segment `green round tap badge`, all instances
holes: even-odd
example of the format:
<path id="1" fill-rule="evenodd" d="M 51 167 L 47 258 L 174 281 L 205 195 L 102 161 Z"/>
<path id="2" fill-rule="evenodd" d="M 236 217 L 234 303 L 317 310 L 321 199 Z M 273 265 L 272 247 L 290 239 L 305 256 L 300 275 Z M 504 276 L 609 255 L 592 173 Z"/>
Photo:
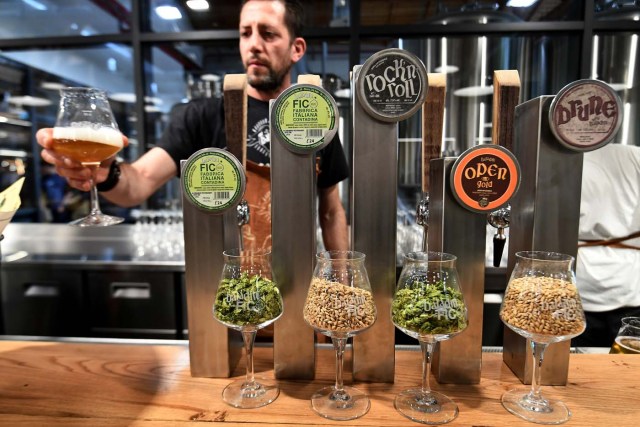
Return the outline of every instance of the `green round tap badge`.
<path id="1" fill-rule="evenodd" d="M 337 130 L 339 116 L 337 106 L 334 99 L 323 89 L 317 86 L 308 84 L 297 84 L 287 89 L 275 100 L 272 113 L 272 123 L 282 140 L 291 151 L 305 153 L 316 151 L 322 148 L 331 141 Z"/>
<path id="2" fill-rule="evenodd" d="M 246 179 L 241 163 L 230 153 L 221 149 L 207 148 L 194 153 L 185 163 L 182 172 L 182 182 L 184 193 L 189 202 L 199 209 L 211 213 L 221 213 L 236 205 L 244 195 Z"/>

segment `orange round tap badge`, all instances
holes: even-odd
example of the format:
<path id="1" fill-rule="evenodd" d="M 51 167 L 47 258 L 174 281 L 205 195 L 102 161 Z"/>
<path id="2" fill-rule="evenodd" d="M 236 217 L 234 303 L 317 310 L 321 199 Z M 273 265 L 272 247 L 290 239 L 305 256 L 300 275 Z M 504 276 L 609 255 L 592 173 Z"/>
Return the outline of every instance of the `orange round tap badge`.
<path id="1" fill-rule="evenodd" d="M 514 155 L 507 149 L 498 145 L 481 145 L 470 148 L 460 155 L 452 167 L 450 178 L 450 186 L 455 198 L 464 207 L 474 212 L 485 213 L 493 211 L 506 205 L 519 188 L 520 182 L 520 166 Z"/>

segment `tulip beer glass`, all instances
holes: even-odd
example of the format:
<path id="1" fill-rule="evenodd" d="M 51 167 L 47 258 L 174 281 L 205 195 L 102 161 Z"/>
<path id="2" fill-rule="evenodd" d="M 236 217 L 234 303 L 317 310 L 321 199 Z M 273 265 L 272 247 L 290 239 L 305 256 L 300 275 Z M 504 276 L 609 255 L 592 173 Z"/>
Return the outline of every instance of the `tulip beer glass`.
<path id="1" fill-rule="evenodd" d="M 351 420 L 362 416 L 367 413 L 370 407 L 370 401 L 367 395 L 361 391 L 343 384 L 343 358 L 347 339 L 371 327 L 376 319 L 376 309 L 369 280 L 365 267 L 365 254 L 353 251 L 325 251 L 316 255 L 316 265 L 303 310 L 304 320 L 317 331 L 331 338 L 336 354 L 336 376 L 335 385 L 323 388 L 312 395 L 311 400 L 312 409 L 321 416 L 334 420 Z"/>
<path id="2" fill-rule="evenodd" d="M 62 89 L 58 115 L 53 131 L 53 148 L 56 152 L 79 162 L 90 169 L 92 173 L 90 194 L 91 206 L 89 215 L 69 224 L 83 227 L 90 226 L 107 226 L 120 223 L 124 219 L 103 214 L 100 210 L 97 191 L 95 181 L 98 168 L 101 162 L 115 155 L 123 146 L 123 139 L 118 127 L 104 91 L 92 88 L 71 87 Z"/>
<path id="3" fill-rule="evenodd" d="M 274 382 L 266 379 L 257 380 L 254 376 L 253 349 L 256 334 L 258 330 L 271 324 L 281 316 L 283 311 L 283 302 L 279 289 L 273 280 L 271 266 L 271 253 L 266 250 L 245 251 L 238 249 L 223 251 L 224 266 L 213 307 L 214 318 L 226 326 L 242 333 L 246 354 L 246 374 L 245 379 L 232 382 L 223 391 L 223 399 L 227 404 L 239 408 L 255 408 L 267 405 L 276 399 L 279 394 L 279 388 Z"/>
<path id="4" fill-rule="evenodd" d="M 611 349 L 610 354 L 640 354 L 640 317 L 626 317 L 621 319 L 621 327 L 619 330 Z"/>
<path id="5" fill-rule="evenodd" d="M 525 390 L 518 388 L 505 392 L 502 397 L 503 406 L 510 412 L 528 421 L 543 424 L 559 424 L 567 421 L 570 417 L 571 413 L 564 403 L 544 398 L 540 392 L 541 369 L 545 349 L 549 344 L 571 339 L 584 331 L 586 324 L 580 297 L 577 290 L 575 275 L 572 268 L 574 260 L 572 256 L 553 252 L 531 251 L 516 253 L 516 263 L 506 289 L 500 312 L 500 319 L 513 331 L 530 340 L 533 359 L 531 390 Z"/>
<path id="6" fill-rule="evenodd" d="M 448 423 L 458 416 L 458 407 L 451 399 L 441 393 L 431 390 L 429 381 L 431 358 L 435 344 L 439 341 L 450 339 L 464 330 L 468 323 L 468 313 L 460 287 L 460 282 L 455 263 L 456 257 L 450 254 L 438 252 L 413 252 L 405 255 L 402 270 L 392 302 L 391 315 L 394 325 L 403 332 L 419 341 L 422 351 L 422 385 L 399 392 L 394 401 L 394 406 L 402 415 L 416 422 L 434 425 Z"/>

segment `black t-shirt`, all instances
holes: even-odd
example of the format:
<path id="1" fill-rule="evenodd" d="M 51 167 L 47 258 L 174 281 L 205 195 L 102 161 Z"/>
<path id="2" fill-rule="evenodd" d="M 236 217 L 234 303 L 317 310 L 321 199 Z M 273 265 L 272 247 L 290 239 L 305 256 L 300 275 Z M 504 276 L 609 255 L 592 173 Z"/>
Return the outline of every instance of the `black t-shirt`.
<path id="1" fill-rule="evenodd" d="M 177 165 L 178 175 L 180 172 L 180 161 L 188 159 L 192 154 L 201 149 L 210 147 L 226 149 L 223 98 L 206 98 L 191 101 L 186 104 L 180 104 L 171 111 L 170 122 L 157 146 L 167 151 Z M 269 103 L 248 97 L 247 126 L 247 159 L 260 164 L 270 164 L 270 139 L 268 119 Z M 317 182 L 319 188 L 326 188 L 336 184 L 348 177 L 349 170 L 341 143 L 337 137 L 324 148 L 318 152 L 320 173 Z"/>

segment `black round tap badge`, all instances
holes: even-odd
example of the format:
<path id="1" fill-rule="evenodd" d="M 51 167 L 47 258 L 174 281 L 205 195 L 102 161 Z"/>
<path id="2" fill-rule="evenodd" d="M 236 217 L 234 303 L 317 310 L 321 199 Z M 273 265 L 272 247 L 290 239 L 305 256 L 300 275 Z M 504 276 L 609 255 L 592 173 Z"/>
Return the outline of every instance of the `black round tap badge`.
<path id="1" fill-rule="evenodd" d="M 397 122 L 409 117 L 422 107 L 428 87 L 426 68 L 420 59 L 410 52 L 400 49 L 393 48 L 380 51 L 368 58 L 360 69 L 357 80 L 356 91 L 361 104 L 367 113 L 378 120 L 386 122 Z"/>

